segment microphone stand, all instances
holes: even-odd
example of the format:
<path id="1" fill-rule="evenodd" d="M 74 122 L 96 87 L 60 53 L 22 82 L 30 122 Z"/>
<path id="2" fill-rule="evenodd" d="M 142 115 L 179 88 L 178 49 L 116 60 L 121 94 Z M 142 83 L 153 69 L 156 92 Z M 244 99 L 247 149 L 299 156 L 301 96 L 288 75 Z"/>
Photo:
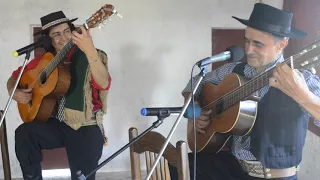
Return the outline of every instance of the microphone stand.
<path id="1" fill-rule="evenodd" d="M 165 150 L 169 143 L 170 139 L 171 139 L 173 134 L 177 127 L 182 117 L 185 112 L 191 101 L 193 96 L 198 88 L 202 80 L 206 74 L 206 69 L 208 65 L 204 65 L 206 66 L 201 66 L 201 70 L 199 74 L 200 77 L 196 83 L 196 85 L 192 93 L 193 94 L 190 94 L 185 105 L 184 105 L 182 110 L 174 124 L 174 125 L 171 130 L 167 138 L 158 155 L 157 158 L 154 163 L 150 171 L 145 180 L 149 180 L 151 176 L 163 154 Z"/>
<path id="2" fill-rule="evenodd" d="M 133 144 L 140 139 L 146 134 L 150 131 L 156 128 L 162 124 L 164 119 L 170 116 L 170 113 L 163 112 L 159 115 L 158 116 L 158 120 L 156 121 L 147 129 L 135 138 L 133 139 L 119 150 L 116 152 L 111 156 L 103 162 L 99 164 L 96 168 L 87 175 L 86 176 L 82 174 L 81 170 L 77 171 L 76 175 L 77 173 L 78 180 L 85 180 L 91 176 L 98 170 L 113 159 L 118 155 L 121 153 Z"/>
<path id="3" fill-rule="evenodd" d="M 31 51 L 31 49 L 30 49 L 26 52 L 26 56 L 21 69 L 19 74 L 12 91 L 7 103 L 5 107 L 4 111 L 2 115 L 0 114 L 1 117 L 0 126 L 2 125 L 4 119 L 10 105 L 14 94 L 17 88 L 18 84 L 20 80 L 26 65 L 29 60 Z"/>

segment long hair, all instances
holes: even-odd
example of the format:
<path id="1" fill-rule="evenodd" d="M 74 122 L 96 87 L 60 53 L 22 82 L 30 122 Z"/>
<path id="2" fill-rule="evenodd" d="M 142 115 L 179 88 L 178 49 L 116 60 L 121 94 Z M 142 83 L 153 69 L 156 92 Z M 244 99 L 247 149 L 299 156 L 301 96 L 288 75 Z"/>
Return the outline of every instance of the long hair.
<path id="1" fill-rule="evenodd" d="M 44 48 L 46 52 L 51 52 L 49 53 L 55 54 L 57 53 L 55 49 L 52 45 L 51 43 L 51 46 L 50 46 L 46 48 Z M 69 22 L 66 24 L 68 24 L 71 31 L 71 32 L 75 30 L 75 27 L 73 23 Z M 43 32 L 42 36 L 49 36 L 49 33 L 52 28 L 52 27 L 47 30 Z"/>

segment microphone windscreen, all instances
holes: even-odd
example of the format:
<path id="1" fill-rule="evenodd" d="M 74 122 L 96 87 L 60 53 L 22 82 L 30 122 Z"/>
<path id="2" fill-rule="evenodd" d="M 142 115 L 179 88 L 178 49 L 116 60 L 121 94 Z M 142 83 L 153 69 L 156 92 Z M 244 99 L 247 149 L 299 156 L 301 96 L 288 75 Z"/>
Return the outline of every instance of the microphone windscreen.
<path id="1" fill-rule="evenodd" d="M 190 105 L 188 106 L 184 115 L 184 117 L 189 119 L 193 118 L 193 113 L 194 113 L 193 109 L 193 105 L 192 104 L 188 104 Z M 201 108 L 196 104 L 194 105 L 195 107 L 195 118 L 198 118 L 199 117 L 201 112 Z"/>
<path id="2" fill-rule="evenodd" d="M 148 109 L 145 108 L 141 109 L 141 113 L 140 111 L 141 115 L 146 116 L 147 116 L 147 110 Z"/>
<path id="3" fill-rule="evenodd" d="M 228 51 L 230 51 L 231 57 L 229 60 L 233 62 L 240 61 L 242 58 L 243 60 L 244 55 L 244 51 L 242 47 L 234 45 L 229 47 L 225 50 Z"/>

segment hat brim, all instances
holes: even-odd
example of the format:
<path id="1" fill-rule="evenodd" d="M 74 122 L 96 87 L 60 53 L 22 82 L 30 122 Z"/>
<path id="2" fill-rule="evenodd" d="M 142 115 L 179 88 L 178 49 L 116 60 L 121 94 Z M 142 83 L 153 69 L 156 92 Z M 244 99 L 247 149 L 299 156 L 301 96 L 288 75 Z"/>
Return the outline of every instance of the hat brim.
<path id="1" fill-rule="evenodd" d="M 303 38 L 307 36 L 307 33 L 304 32 L 298 29 L 292 27 L 290 33 L 285 33 L 281 32 L 273 31 L 269 29 L 264 28 L 254 23 L 249 21 L 250 20 L 241 19 L 233 16 L 231 17 L 237 20 L 241 23 L 245 25 L 262 31 L 271 33 L 279 36 L 293 38 Z"/>
<path id="2" fill-rule="evenodd" d="M 51 27 L 54 27 L 61 24 L 66 23 L 70 23 L 75 21 L 79 18 L 75 18 L 68 21 L 65 21 L 58 23 Z M 45 29 L 47 30 L 41 30 L 33 34 L 34 36 L 40 34 L 44 34 L 49 30 Z"/>

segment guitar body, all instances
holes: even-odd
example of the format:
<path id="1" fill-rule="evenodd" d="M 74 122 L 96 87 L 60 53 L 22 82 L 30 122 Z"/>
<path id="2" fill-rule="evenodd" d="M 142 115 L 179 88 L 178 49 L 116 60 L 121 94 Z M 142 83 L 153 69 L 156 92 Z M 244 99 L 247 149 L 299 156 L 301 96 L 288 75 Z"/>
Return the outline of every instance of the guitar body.
<path id="1" fill-rule="evenodd" d="M 54 56 L 50 53 L 45 53 L 39 62 L 36 68 L 25 72 L 22 76 L 19 82 L 18 87 L 23 89 L 33 87 L 32 94 L 32 99 L 29 103 L 25 104 L 18 103 L 18 109 L 21 117 L 24 122 L 31 122 L 35 120 L 40 121 L 44 121 L 48 120 L 53 111 L 57 101 L 58 97 L 65 94 L 69 88 L 71 78 L 69 72 L 68 66 L 63 64 L 55 68 L 50 75 L 46 75 L 46 74 L 42 72 L 50 63 Z M 41 77 L 40 80 L 37 81 L 38 77 Z"/>
<path id="2" fill-rule="evenodd" d="M 257 101 L 248 99 L 235 104 L 234 105 L 218 114 L 216 114 L 216 100 L 244 84 L 248 80 L 236 74 L 232 73 L 225 78 L 219 85 L 215 85 L 208 83 L 203 86 L 202 93 L 202 101 L 201 105 L 202 107 L 206 106 L 212 102 L 212 112 L 210 115 L 210 124 L 204 129 L 206 132 L 205 134 L 197 133 L 196 140 L 196 150 L 197 152 L 201 151 L 209 153 L 218 153 L 225 145 L 232 135 L 236 135 L 241 136 L 245 135 L 250 132 L 254 124 L 256 118 L 257 110 Z M 189 120 L 188 125 L 188 140 L 189 148 L 194 152 L 193 122 Z"/>

